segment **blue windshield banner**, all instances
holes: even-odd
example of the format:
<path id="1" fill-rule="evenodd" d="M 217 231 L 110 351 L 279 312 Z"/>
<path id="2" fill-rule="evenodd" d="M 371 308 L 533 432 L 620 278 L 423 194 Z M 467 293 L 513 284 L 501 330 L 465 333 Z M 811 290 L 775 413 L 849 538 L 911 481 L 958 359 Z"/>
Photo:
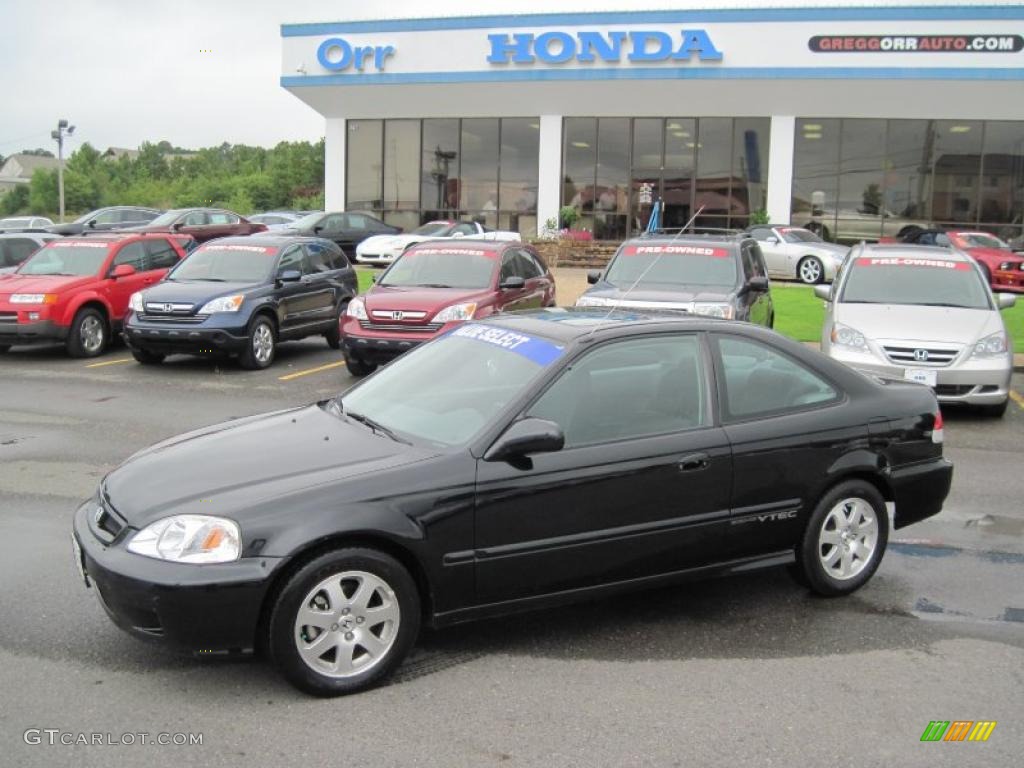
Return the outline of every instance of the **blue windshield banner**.
<path id="1" fill-rule="evenodd" d="M 548 365 L 558 359 L 565 349 L 547 340 L 529 336 L 499 327 L 471 324 L 461 326 L 452 332 L 453 336 L 471 339 L 503 348 L 522 356 L 542 366 Z"/>

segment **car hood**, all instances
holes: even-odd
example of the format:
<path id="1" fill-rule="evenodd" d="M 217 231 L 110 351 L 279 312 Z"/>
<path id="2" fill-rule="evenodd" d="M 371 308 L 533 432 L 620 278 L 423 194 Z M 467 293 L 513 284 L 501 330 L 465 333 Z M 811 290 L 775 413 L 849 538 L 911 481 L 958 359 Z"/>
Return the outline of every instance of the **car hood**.
<path id="1" fill-rule="evenodd" d="M 143 294 L 144 302 L 190 303 L 199 305 L 216 297 L 249 291 L 256 286 L 252 283 L 230 282 L 194 281 L 165 281 L 145 290 Z"/>
<path id="2" fill-rule="evenodd" d="M 359 250 L 387 249 L 402 248 L 412 244 L 422 242 L 429 239 L 437 239 L 426 235 L 404 234 L 393 235 L 389 234 L 385 235 L 375 235 L 365 239 L 360 243 Z"/>
<path id="3" fill-rule="evenodd" d="M 1010 262 L 1016 264 L 1024 260 L 1024 254 L 1014 252 L 1009 250 L 994 248 L 970 248 L 965 251 L 974 258 L 983 260 L 987 263 L 995 263 Z"/>
<path id="4" fill-rule="evenodd" d="M 48 275 L 34 275 L 11 274 L 0 280 L 0 294 L 31 293 L 53 293 L 65 291 L 97 280 L 94 275 L 80 276 Z"/>
<path id="5" fill-rule="evenodd" d="M 870 339 L 900 340 L 919 342 L 940 341 L 955 344 L 971 344 L 982 337 L 1004 329 L 1000 314 L 994 310 L 980 310 L 927 306 L 839 303 L 835 312 L 835 321 L 850 326 Z"/>
<path id="6" fill-rule="evenodd" d="M 484 290 L 453 288 L 405 287 L 378 286 L 373 287 L 364 297 L 365 304 L 368 311 L 379 310 L 427 311 L 428 317 L 433 313 L 452 304 L 475 301 L 480 304 L 494 294 L 489 290 Z"/>
<path id="7" fill-rule="evenodd" d="M 696 302 L 712 302 L 729 303 L 735 298 L 736 289 L 728 286 L 705 286 L 681 287 L 670 290 L 636 289 L 629 291 L 622 290 L 607 283 L 599 283 L 582 295 L 588 298 L 595 298 L 613 301 L 624 307 L 645 308 L 657 308 L 661 306 L 679 304 L 690 304 Z"/>
<path id="8" fill-rule="evenodd" d="M 428 459 L 438 452 L 403 444 L 373 432 L 367 426 L 330 414 L 320 403 L 222 423 L 177 436 L 137 453 L 111 472 L 103 481 L 103 489 L 112 507 L 135 529 L 169 515 L 187 513 L 228 516 L 241 522 L 246 519 L 246 511 L 266 502 L 318 486 L 340 483 Z"/>

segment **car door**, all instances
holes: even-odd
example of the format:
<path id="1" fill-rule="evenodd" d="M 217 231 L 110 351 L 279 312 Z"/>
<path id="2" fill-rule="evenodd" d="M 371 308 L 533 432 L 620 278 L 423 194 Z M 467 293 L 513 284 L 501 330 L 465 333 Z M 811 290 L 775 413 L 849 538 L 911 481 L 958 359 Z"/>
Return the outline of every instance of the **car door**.
<path id="1" fill-rule="evenodd" d="M 345 260 L 325 243 L 310 242 L 305 244 L 308 273 L 301 279 L 308 291 L 304 301 L 304 323 L 316 323 L 328 327 L 338 321 L 337 308 L 338 299 L 344 290 L 339 280 L 340 274 L 336 259 Z"/>
<path id="2" fill-rule="evenodd" d="M 722 423 L 733 452 L 733 484 L 727 557 L 745 557 L 772 553 L 791 553 L 815 501 L 813 492 L 821 486 L 833 464 L 849 451 L 863 445 L 868 432 L 857 414 L 851 412 L 841 391 L 828 377 L 769 343 L 738 335 L 714 334 L 712 338 L 717 376 Z"/>
<path id="3" fill-rule="evenodd" d="M 146 267 L 146 275 L 150 278 L 145 285 L 150 285 L 163 279 L 168 271 L 177 264 L 182 257 L 182 253 L 173 245 L 170 239 L 160 238 L 150 238 L 143 242 L 147 254 Z"/>
<path id="4" fill-rule="evenodd" d="M 714 423 L 708 373 L 710 365 L 700 333 L 640 336 L 603 344 L 575 359 L 523 414 L 558 422 L 566 436 L 563 450 L 531 456 L 528 462 L 479 461 L 476 518 L 476 564 L 478 601 L 491 603 L 609 583 L 635 581 L 715 562 L 725 544 L 732 473 L 730 449 L 724 431 Z"/>
<path id="5" fill-rule="evenodd" d="M 119 323 L 126 314 L 129 300 L 132 294 L 155 283 L 160 278 L 148 270 L 148 255 L 143 241 L 134 241 L 122 245 L 115 254 L 109 266 L 103 286 L 103 290 L 111 308 L 112 319 Z M 113 271 L 120 265 L 129 265 L 136 271 L 131 275 L 117 278 L 113 277 Z"/>
<path id="6" fill-rule="evenodd" d="M 307 256 L 301 244 L 297 243 L 286 248 L 280 255 L 275 275 L 278 281 L 275 291 L 278 300 L 279 314 L 279 333 L 283 339 L 300 332 L 303 325 L 309 322 L 312 306 L 310 299 L 310 287 L 303 280 L 309 273 Z M 299 272 L 300 280 L 281 281 L 284 274 L 292 271 Z"/>
<path id="7" fill-rule="evenodd" d="M 236 235 L 244 235 L 249 234 L 248 227 L 241 223 L 240 217 L 232 213 L 225 211 L 215 211 L 209 213 L 209 220 L 208 239 Z"/>
<path id="8" fill-rule="evenodd" d="M 173 231 L 178 233 L 191 235 L 197 242 L 201 243 L 214 237 L 209 219 L 209 214 L 204 211 L 193 211 L 183 215 L 172 227 Z"/>
<path id="9" fill-rule="evenodd" d="M 350 252 L 354 252 L 350 245 L 346 245 L 349 240 L 346 230 L 347 222 L 347 218 L 345 214 L 329 214 L 321 218 L 313 227 L 312 234 L 319 237 L 323 237 L 333 241 L 346 252 L 346 256 Z"/>

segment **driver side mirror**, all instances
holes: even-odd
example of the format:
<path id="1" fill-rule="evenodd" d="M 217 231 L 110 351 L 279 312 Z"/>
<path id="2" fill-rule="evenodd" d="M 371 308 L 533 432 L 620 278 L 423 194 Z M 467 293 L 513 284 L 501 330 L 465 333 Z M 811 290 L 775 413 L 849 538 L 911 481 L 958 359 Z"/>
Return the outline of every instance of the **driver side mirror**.
<path id="1" fill-rule="evenodd" d="M 1017 298 L 1016 295 L 1008 293 L 996 293 L 996 299 L 999 310 L 1011 308 L 1015 306 Z"/>
<path id="2" fill-rule="evenodd" d="M 777 237 L 773 236 L 770 236 L 766 238 L 764 242 L 771 245 L 775 245 L 779 243 L 779 241 Z"/>
<path id="3" fill-rule="evenodd" d="M 831 302 L 831 297 L 832 285 L 815 285 L 813 289 L 814 296 L 827 302 Z"/>
<path id="4" fill-rule="evenodd" d="M 560 451 L 564 446 L 565 438 L 561 426 L 551 421 L 528 417 L 514 423 L 499 437 L 483 456 L 485 461 L 498 461 L 527 456 L 531 454 Z"/>
<path id="5" fill-rule="evenodd" d="M 174 222 L 176 223 L 172 224 L 170 228 L 174 231 L 178 231 L 179 230 L 184 226 L 184 222 Z"/>
<path id="6" fill-rule="evenodd" d="M 277 279 L 282 282 L 297 282 L 301 280 L 302 274 L 299 270 L 288 269 L 280 272 Z"/>
<path id="7" fill-rule="evenodd" d="M 587 273 L 587 282 L 592 285 L 598 283 L 601 277 L 601 270 L 589 270 Z"/>
<path id="8" fill-rule="evenodd" d="M 313 226 L 312 230 L 315 234 L 319 234 L 320 232 L 324 230 L 324 226 L 319 224 Z"/>
<path id="9" fill-rule="evenodd" d="M 115 266 L 111 274 L 111 278 L 116 280 L 116 279 L 128 277 L 136 274 L 135 268 L 129 264 L 122 264 Z"/>
<path id="10" fill-rule="evenodd" d="M 500 283 L 499 288 L 502 290 L 519 290 L 524 288 L 526 282 L 524 278 L 520 276 L 510 276 Z"/>
<path id="11" fill-rule="evenodd" d="M 749 279 L 745 286 L 745 292 L 749 293 L 760 292 L 767 292 L 769 289 L 769 282 L 767 277 L 763 276 L 754 276 Z"/>
<path id="12" fill-rule="evenodd" d="M 91 220 L 89 220 L 86 224 L 86 226 L 93 229 L 96 227 L 97 223 L 95 219 Z"/>

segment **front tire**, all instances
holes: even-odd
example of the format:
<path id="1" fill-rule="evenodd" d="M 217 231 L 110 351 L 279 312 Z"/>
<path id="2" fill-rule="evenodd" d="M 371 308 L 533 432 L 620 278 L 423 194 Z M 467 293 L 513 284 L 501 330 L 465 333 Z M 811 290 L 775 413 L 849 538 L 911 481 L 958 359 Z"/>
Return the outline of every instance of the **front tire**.
<path id="1" fill-rule="evenodd" d="M 133 348 L 130 350 L 134 359 L 141 364 L 148 365 L 158 365 L 162 363 L 165 358 L 165 354 L 156 353 L 143 349 L 137 349 Z"/>
<path id="2" fill-rule="evenodd" d="M 823 496 L 814 509 L 797 552 L 797 565 L 802 577 L 813 592 L 825 596 L 836 596 L 850 594 L 864 585 L 875 572 L 882 559 L 888 539 L 889 521 L 884 499 L 875 486 L 864 480 L 849 480 L 836 485 Z"/>
<path id="3" fill-rule="evenodd" d="M 260 370 L 268 368 L 273 362 L 276 352 L 276 338 L 274 326 L 270 319 L 264 315 L 259 315 L 253 322 L 250 329 L 245 350 L 239 355 L 239 362 L 242 367 L 249 370 Z"/>
<path id="4" fill-rule="evenodd" d="M 364 377 L 374 372 L 378 368 L 376 364 L 366 362 L 358 358 L 350 356 L 346 358 L 346 368 L 352 376 L 359 377 Z"/>
<path id="5" fill-rule="evenodd" d="M 799 263 L 797 269 L 797 276 L 803 284 L 814 285 L 821 283 L 824 279 L 824 266 L 820 259 L 814 256 L 805 256 Z"/>
<path id="6" fill-rule="evenodd" d="M 1009 397 L 1001 403 L 994 405 L 987 405 L 979 406 L 980 413 L 984 416 L 991 418 L 1003 418 L 1008 407 Z"/>
<path id="7" fill-rule="evenodd" d="M 269 647 L 275 664 L 287 680 L 302 691 L 317 696 L 339 696 L 364 690 L 383 680 L 398 666 L 414 644 L 420 625 L 420 600 L 416 584 L 407 570 L 394 558 L 376 550 L 365 548 L 347 548 L 326 553 L 307 564 L 288 579 L 272 609 L 269 624 Z"/>
<path id="8" fill-rule="evenodd" d="M 66 342 L 66 348 L 70 356 L 76 358 L 88 358 L 95 357 L 103 353 L 108 343 L 108 329 L 107 320 L 101 312 L 94 308 L 83 308 L 77 312 L 71 324 Z"/>

